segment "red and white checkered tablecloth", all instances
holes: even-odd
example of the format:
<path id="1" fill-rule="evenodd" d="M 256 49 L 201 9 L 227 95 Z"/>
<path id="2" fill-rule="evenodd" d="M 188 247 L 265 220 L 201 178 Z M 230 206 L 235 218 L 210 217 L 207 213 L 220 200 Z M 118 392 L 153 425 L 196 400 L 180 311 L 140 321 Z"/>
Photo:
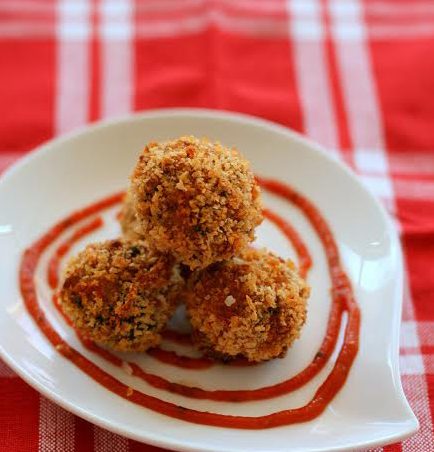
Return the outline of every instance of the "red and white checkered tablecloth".
<path id="1" fill-rule="evenodd" d="M 383 200 L 400 228 L 407 272 L 401 342 L 401 368 L 404 390 L 421 424 L 419 433 L 402 443 L 374 450 L 425 452 L 434 451 L 433 421 L 434 417 L 434 0 L 13 0 L 0 0 L 0 172 L 39 143 L 89 122 L 138 110 L 175 106 L 209 107 L 243 112 L 271 119 L 308 135 L 351 166 L 373 192 Z M 116 435 L 78 418 L 41 396 L 0 362 L 0 451 L 76 451 L 115 452 L 160 450 Z"/>

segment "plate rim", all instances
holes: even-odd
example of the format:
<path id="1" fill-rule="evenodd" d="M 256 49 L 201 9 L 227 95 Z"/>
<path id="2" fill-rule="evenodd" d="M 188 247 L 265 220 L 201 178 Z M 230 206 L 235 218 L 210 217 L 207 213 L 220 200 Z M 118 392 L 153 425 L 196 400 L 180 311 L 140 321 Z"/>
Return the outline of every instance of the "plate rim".
<path id="1" fill-rule="evenodd" d="M 67 133 L 44 142 L 30 151 L 7 168 L 0 177 L 0 189 L 21 168 L 28 165 L 35 159 L 49 152 L 52 147 L 61 145 L 83 135 L 124 123 L 128 123 L 153 118 L 188 117 L 199 117 L 213 119 L 223 119 L 266 129 L 285 135 L 294 141 L 308 147 L 322 158 L 336 165 L 351 178 L 352 182 L 358 185 L 375 205 L 385 224 L 392 240 L 397 246 L 399 263 L 398 264 L 399 294 L 396 308 L 399 314 L 392 319 L 393 337 L 394 347 L 391 347 L 392 374 L 396 382 L 397 394 L 406 406 L 409 417 L 406 423 L 407 429 L 403 428 L 401 433 L 394 435 L 387 435 L 368 441 L 333 447 L 332 451 L 345 451 L 360 447 L 374 447 L 383 445 L 393 441 L 401 441 L 416 432 L 419 428 L 419 421 L 410 406 L 403 390 L 399 366 L 399 344 L 403 298 L 403 252 L 397 229 L 394 225 L 391 218 L 377 197 L 372 194 L 361 181 L 356 173 L 341 161 L 330 155 L 324 147 L 298 132 L 270 120 L 243 113 L 219 109 L 199 108 L 164 108 L 154 109 L 128 114 L 82 126 Z M 108 419 L 102 419 L 96 417 L 73 402 L 69 402 L 21 368 L 12 355 L 7 352 L 0 342 L 0 357 L 25 381 L 33 388 L 63 408 L 94 424 L 125 437 L 156 446 L 179 451 L 210 452 L 217 449 L 170 441 L 170 438 L 154 437 L 150 431 L 145 438 L 132 432 L 126 432 Z"/>

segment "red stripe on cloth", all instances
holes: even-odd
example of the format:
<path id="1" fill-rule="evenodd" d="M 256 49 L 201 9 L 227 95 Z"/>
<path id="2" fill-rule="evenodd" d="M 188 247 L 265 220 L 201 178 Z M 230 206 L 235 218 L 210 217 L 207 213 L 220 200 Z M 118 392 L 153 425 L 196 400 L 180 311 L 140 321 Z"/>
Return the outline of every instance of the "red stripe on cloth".
<path id="1" fill-rule="evenodd" d="M 75 417 L 75 451 L 80 452 L 94 452 L 94 425 L 78 417 Z"/>
<path id="2" fill-rule="evenodd" d="M 434 200 L 413 199 L 400 197 L 397 201 L 398 209 L 397 216 L 403 227 L 402 233 L 408 242 L 407 246 L 411 245 L 414 238 L 417 245 L 418 241 L 426 242 L 428 249 L 434 246 L 434 241 L 431 239 L 434 234 Z M 428 250 L 426 259 L 422 256 L 427 268 L 428 256 L 431 255 Z M 428 285 L 434 288 L 431 282 L 427 281 Z M 423 255 L 423 242 L 421 252 Z M 409 270 L 413 271 L 413 267 Z"/>
<path id="3" fill-rule="evenodd" d="M 425 374 L 427 375 L 427 378 L 434 375 L 434 355 L 432 354 L 423 354 L 422 357 L 424 365 Z M 432 405 L 434 404 L 431 404 L 431 410 L 433 416 L 434 414 L 433 407 Z"/>
<path id="4" fill-rule="evenodd" d="M 400 452 L 402 451 L 402 447 L 401 443 L 397 443 L 383 447 L 383 451 L 386 452 Z"/>
<path id="5" fill-rule="evenodd" d="M 208 71 L 208 76 L 212 81 L 211 89 L 213 106 L 260 116 L 286 125 L 298 131 L 303 129 L 300 101 L 296 88 L 293 50 L 288 38 L 277 38 L 261 39 L 247 36 L 243 37 L 230 33 L 221 34 L 215 30 L 210 32 L 215 40 L 213 46 L 214 54 L 211 58 Z"/>
<path id="6" fill-rule="evenodd" d="M 396 444 L 391 444 L 388 446 L 384 446 L 383 449 L 384 452 L 401 452 L 402 450 L 402 448 L 401 443 L 394 443 Z"/>
<path id="7" fill-rule="evenodd" d="M 166 106 L 213 106 L 211 101 L 212 93 L 207 93 L 212 81 L 207 78 L 213 68 L 209 67 L 212 56 L 209 54 L 208 45 L 210 41 L 209 34 L 204 33 L 199 35 L 178 37 L 169 37 L 162 39 L 137 39 L 135 45 L 135 71 L 136 87 L 134 105 L 134 109 L 156 108 Z"/>
<path id="8" fill-rule="evenodd" d="M 143 38 L 136 40 L 136 89 L 135 108 L 139 109 L 166 106 L 203 106 L 244 112 L 264 117 L 290 126 L 298 130 L 302 130 L 300 104 L 295 84 L 292 50 L 287 38 L 273 38 L 265 39 L 239 36 L 231 33 L 223 33 L 214 27 L 210 27 L 203 32 L 192 36 L 166 37 L 158 40 Z"/>
<path id="9" fill-rule="evenodd" d="M 415 151 L 421 150 L 430 151 L 431 155 L 434 148 L 434 132 L 433 128 L 434 108 L 434 58 L 427 56 L 432 55 L 434 44 L 434 38 L 410 41 L 402 40 L 390 42 L 372 42 L 370 47 L 373 59 L 373 65 L 378 86 L 378 91 L 384 114 L 385 134 L 388 148 L 394 152 L 406 153 L 410 150 Z"/>
<path id="10" fill-rule="evenodd" d="M 432 374 L 427 376 L 428 390 L 428 394 L 430 403 L 431 413 L 433 413 L 434 407 L 434 374 Z M 434 417 L 432 414 L 431 419 L 431 426 L 433 426 L 433 421 Z M 434 437 L 434 432 L 433 435 Z"/>
<path id="11" fill-rule="evenodd" d="M 1 379 L 0 390 L 0 424 L 1 428 L 0 441 L 0 451 L 36 451 L 38 447 L 39 394 L 22 380 L 18 378 Z"/>
<path id="12" fill-rule="evenodd" d="M 53 132 L 52 124 L 54 99 L 54 55 L 55 45 L 54 41 L 45 39 L 35 40 L 30 42 L 17 39 L 0 40 L 0 59 L 2 63 L 0 73 L 0 149 L 19 150 L 27 150 L 50 138 Z"/>
<path id="13" fill-rule="evenodd" d="M 168 452 L 166 451 L 168 450 L 157 447 L 137 442 L 138 441 L 129 440 L 129 451 L 132 452 Z"/>
<path id="14" fill-rule="evenodd" d="M 419 321 L 434 321 L 434 288 L 433 284 L 434 278 L 434 267 L 431 262 L 434 262 L 434 240 L 432 240 L 434 233 L 434 202 L 419 211 L 425 216 L 427 220 L 431 222 L 432 229 L 426 230 L 426 224 L 421 226 L 424 230 L 424 234 L 404 234 L 403 239 L 403 244 L 407 258 L 407 263 L 414 307 L 415 318 Z M 432 355 L 422 355 L 425 371 L 427 375 L 425 377 L 430 399 L 425 401 L 429 407 L 428 411 L 425 415 L 425 425 L 428 421 L 432 424 L 434 417 L 434 381 L 433 377 L 434 373 L 434 361 Z M 414 396 L 417 389 L 412 386 L 409 397 Z M 416 203 L 407 203 L 413 210 Z M 398 201 L 398 208 L 403 209 L 402 203 Z"/>
<path id="15" fill-rule="evenodd" d="M 434 320 L 434 311 L 429 303 L 434 303 L 434 289 L 433 284 L 434 266 L 429 264 L 434 257 L 434 240 L 431 239 L 434 235 L 434 201 L 414 200 L 408 200 L 398 199 L 397 203 L 398 207 L 398 216 L 404 227 L 402 234 L 403 238 L 403 243 L 408 256 L 411 287 L 412 287 L 413 297 L 416 296 L 416 309 L 425 305 L 427 312 L 431 312 L 431 316 L 418 317 L 418 320 Z"/>

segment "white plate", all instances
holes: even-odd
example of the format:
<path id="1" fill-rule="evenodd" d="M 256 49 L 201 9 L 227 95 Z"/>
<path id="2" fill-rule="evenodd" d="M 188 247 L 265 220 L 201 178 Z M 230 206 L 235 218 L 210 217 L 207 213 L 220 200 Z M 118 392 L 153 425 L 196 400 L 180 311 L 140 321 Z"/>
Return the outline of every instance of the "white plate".
<path id="1" fill-rule="evenodd" d="M 134 439 L 177 450 L 212 451 L 330 451 L 372 446 L 401 440 L 417 430 L 418 424 L 402 392 L 398 367 L 398 344 L 402 294 L 402 261 L 398 238 L 382 207 L 365 189 L 349 170 L 327 156 L 323 150 L 293 132 L 268 122 L 244 116 L 203 110 L 168 110 L 151 112 L 91 127 L 44 145 L 10 169 L 0 182 L 0 277 L 1 297 L 0 324 L 0 349 L 3 359 L 34 388 L 72 412 L 103 427 Z M 101 387 L 55 351 L 31 320 L 23 305 L 17 282 L 17 271 L 22 251 L 53 224 L 70 212 L 125 187 L 127 178 L 144 143 L 187 134 L 210 137 L 238 147 L 251 162 L 256 173 L 289 183 L 316 203 L 334 231 L 346 270 L 352 281 L 362 316 L 360 349 L 346 384 L 322 415 L 310 422 L 263 430 L 225 429 L 194 424 L 170 418 L 132 404 Z M 147 356 L 138 358 L 143 366 L 172 380 L 213 388 L 255 388 L 279 382 L 306 366 L 315 354 L 324 333 L 330 303 L 329 290 L 330 284 L 321 247 L 312 229 L 298 211 L 272 196 L 265 194 L 265 204 L 287 217 L 300 230 L 314 257 L 314 267 L 309 277 L 312 288 L 308 320 L 301 338 L 289 351 L 286 358 L 251 368 L 214 367 L 205 371 L 181 370 L 159 363 Z M 178 404 L 202 410 L 255 416 L 302 405 L 308 401 L 333 366 L 333 359 L 311 383 L 291 394 L 263 401 L 236 404 L 189 399 L 159 391 L 94 357 L 100 366 L 131 386 Z M 45 277 L 46 258 L 41 260 L 36 277 L 43 308 L 63 337 L 82 351 L 73 332 L 62 320 L 51 304 Z M 293 256 L 294 252 L 271 224 L 265 222 L 258 231 L 258 242 L 285 256 Z M 115 235 L 119 232 L 113 210 L 105 214 L 109 225 L 86 240 L 92 240 Z M 93 357 L 87 350 L 83 354 Z"/>

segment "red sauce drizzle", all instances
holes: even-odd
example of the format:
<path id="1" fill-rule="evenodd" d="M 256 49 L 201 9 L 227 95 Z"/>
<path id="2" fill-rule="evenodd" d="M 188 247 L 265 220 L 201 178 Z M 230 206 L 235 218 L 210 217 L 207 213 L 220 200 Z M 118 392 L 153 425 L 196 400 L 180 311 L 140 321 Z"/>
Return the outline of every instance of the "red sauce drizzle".
<path id="1" fill-rule="evenodd" d="M 292 226 L 292 225 L 282 218 L 282 217 L 268 209 L 263 209 L 263 215 L 276 225 L 285 236 L 287 237 L 294 247 L 297 254 L 299 271 L 300 275 L 305 278 L 312 265 L 312 259 L 306 246 L 298 233 Z"/>
<path id="2" fill-rule="evenodd" d="M 184 345 L 192 345 L 192 342 L 190 334 L 186 333 L 182 333 L 177 331 L 167 329 L 162 332 L 162 336 L 164 339 Z"/>
<path id="3" fill-rule="evenodd" d="M 52 289 L 56 289 L 59 279 L 59 270 L 61 259 L 68 253 L 72 246 L 82 238 L 88 234 L 99 228 L 103 225 L 103 221 L 101 217 L 97 217 L 85 225 L 78 229 L 63 243 L 57 248 L 50 260 L 48 266 L 47 278 L 49 285 Z M 264 216 L 274 223 L 291 242 L 295 249 L 298 257 L 300 274 L 305 277 L 312 264 L 312 260 L 306 246 L 296 230 L 287 222 L 282 217 L 267 209 L 263 209 Z M 181 368 L 190 369 L 205 369 L 211 367 L 216 363 L 212 360 L 204 357 L 196 358 L 181 356 L 175 352 L 166 350 L 157 347 L 148 351 L 149 355 L 158 360 L 167 364 Z M 165 330 L 162 335 L 166 339 L 178 343 L 192 346 L 191 335 L 171 330 Z M 233 391 L 224 391 L 215 393 L 211 391 L 195 391 L 203 398 L 222 400 L 234 400 Z M 242 358 L 238 358 L 226 363 L 226 365 L 239 367 L 252 366 L 258 364 Z M 276 392 L 265 391 L 256 393 L 259 398 L 272 397 L 280 394 L 280 390 L 286 391 L 294 389 L 286 386 L 281 388 L 276 388 Z M 59 305 L 55 300 L 54 304 L 61 311 L 62 317 L 66 318 Z M 116 215 L 117 220 L 121 217 L 122 209 Z M 109 352 L 105 351 L 103 358 L 108 356 Z M 97 350 L 98 346 L 94 345 L 93 352 Z M 181 389 L 183 394 L 189 389 Z M 73 327 L 72 323 L 68 321 L 68 324 Z M 91 342 L 88 340 L 85 345 Z M 78 331 L 75 332 L 79 335 Z"/>
<path id="4" fill-rule="evenodd" d="M 320 349 L 309 366 L 297 375 L 288 380 L 274 386 L 245 391 L 227 391 L 223 390 L 211 391 L 183 386 L 145 372 L 136 363 L 129 363 L 133 375 L 142 378 L 156 387 L 194 398 L 209 398 L 216 400 L 242 401 L 263 399 L 292 391 L 307 383 L 321 370 L 335 347 L 340 327 L 343 311 L 347 312 L 348 320 L 345 330 L 344 341 L 332 370 L 308 404 L 300 408 L 285 410 L 268 415 L 255 417 L 234 416 L 198 411 L 176 405 L 145 394 L 128 387 L 106 372 L 66 343 L 53 328 L 46 318 L 38 302 L 34 280 L 34 273 L 43 251 L 69 227 L 81 220 L 121 201 L 123 194 L 118 194 L 99 202 L 71 215 L 48 231 L 45 235 L 24 252 L 20 270 L 20 286 L 25 304 L 30 314 L 48 339 L 59 352 L 92 378 L 111 391 L 135 403 L 169 416 L 196 423 L 232 428 L 259 429 L 308 421 L 320 415 L 344 384 L 358 350 L 360 322 L 360 313 L 355 300 L 350 282 L 341 265 L 337 245 L 326 222 L 314 205 L 301 195 L 286 185 L 276 181 L 260 179 L 261 185 L 269 191 L 284 198 L 299 208 L 306 216 L 313 226 L 322 242 L 327 258 L 332 285 L 331 291 L 332 301 L 326 334 Z M 280 217 L 267 211 L 267 216 L 279 226 L 292 241 L 299 257 L 302 268 L 308 270 L 311 265 L 311 259 L 307 259 L 302 246 L 295 244 L 292 238 L 296 232 Z M 111 353 L 82 338 L 84 346 L 118 366 L 122 366 L 122 360 Z M 176 340 L 182 337 L 173 332 L 164 334 Z"/>
<path id="5" fill-rule="evenodd" d="M 193 358 L 185 356 L 180 356 L 175 352 L 162 349 L 158 347 L 147 351 L 148 354 L 162 362 L 179 367 L 190 369 L 203 369 L 211 367 L 215 364 L 213 361 L 209 359 L 204 357 L 198 358 Z"/>

